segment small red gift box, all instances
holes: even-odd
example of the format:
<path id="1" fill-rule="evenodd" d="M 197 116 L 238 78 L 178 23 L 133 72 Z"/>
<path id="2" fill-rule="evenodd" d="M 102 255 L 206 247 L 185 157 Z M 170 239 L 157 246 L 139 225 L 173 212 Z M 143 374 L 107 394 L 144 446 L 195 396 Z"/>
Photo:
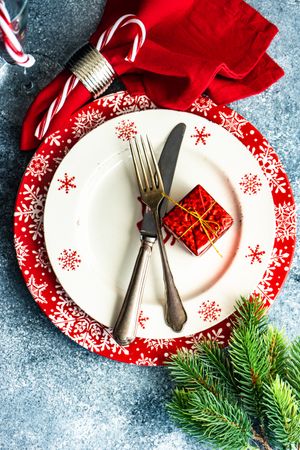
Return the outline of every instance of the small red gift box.
<path id="1" fill-rule="evenodd" d="M 201 255 L 210 247 L 229 229 L 233 222 L 232 218 L 213 198 L 202 186 L 198 185 L 192 190 L 186 196 L 169 211 L 163 219 L 163 223 L 165 227 L 193 253 L 197 256 Z"/>

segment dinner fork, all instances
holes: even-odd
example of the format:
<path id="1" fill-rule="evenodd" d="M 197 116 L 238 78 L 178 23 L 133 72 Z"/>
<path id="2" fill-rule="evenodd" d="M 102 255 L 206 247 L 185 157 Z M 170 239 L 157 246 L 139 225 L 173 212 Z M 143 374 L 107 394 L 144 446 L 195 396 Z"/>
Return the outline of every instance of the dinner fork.
<path id="1" fill-rule="evenodd" d="M 139 141 L 136 137 L 129 141 L 130 150 L 132 155 L 137 181 L 142 201 L 149 207 L 154 217 L 157 231 L 157 235 L 161 257 L 166 295 L 165 318 L 167 323 L 174 331 L 179 332 L 182 328 L 187 319 L 187 316 L 177 289 L 175 285 L 171 270 L 169 264 L 163 240 L 159 211 L 159 206 L 163 199 L 163 195 L 164 189 L 163 182 L 157 162 L 148 136 L 144 139 L 141 135 Z"/>

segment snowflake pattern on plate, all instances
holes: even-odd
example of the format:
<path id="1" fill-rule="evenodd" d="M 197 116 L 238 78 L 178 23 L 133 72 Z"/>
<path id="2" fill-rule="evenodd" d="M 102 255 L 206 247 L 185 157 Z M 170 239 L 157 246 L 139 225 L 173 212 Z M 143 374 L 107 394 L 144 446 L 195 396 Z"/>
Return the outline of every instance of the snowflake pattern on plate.
<path id="1" fill-rule="evenodd" d="M 59 254 L 61 255 L 57 258 L 63 270 L 71 271 L 75 271 L 79 266 L 81 262 L 81 260 L 76 250 L 66 249 L 65 249 Z"/>
<path id="2" fill-rule="evenodd" d="M 127 141 L 132 138 L 137 134 L 137 130 L 135 125 L 133 121 L 129 120 L 122 120 L 116 127 L 116 134 L 118 138 L 124 141 Z"/>
<path id="3" fill-rule="evenodd" d="M 62 135 L 61 137 L 60 131 L 57 131 L 47 137 L 45 140 L 45 143 L 50 145 L 51 146 L 55 145 L 55 146 L 59 147 L 61 145 L 61 141 Z"/>
<path id="4" fill-rule="evenodd" d="M 47 172 L 51 172 L 52 170 L 49 166 L 49 155 L 46 156 L 38 154 L 34 155 L 29 164 L 26 170 L 26 173 L 38 178 L 39 181 L 41 181 L 42 176 L 46 174 Z"/>
<path id="5" fill-rule="evenodd" d="M 35 257 L 35 263 L 34 267 L 39 267 L 47 270 L 51 273 L 52 269 L 48 256 L 46 249 L 44 247 L 40 247 L 37 251 L 35 250 L 32 251 L 32 253 Z"/>
<path id="6" fill-rule="evenodd" d="M 168 349 L 174 345 L 175 345 L 175 339 L 169 338 L 171 339 L 154 339 L 146 338 L 145 337 L 144 342 L 148 348 L 149 348 L 152 350 L 164 349 Z"/>
<path id="7" fill-rule="evenodd" d="M 206 145 L 208 137 L 212 136 L 211 135 L 210 133 L 206 133 L 205 131 L 206 127 L 204 125 L 200 131 L 195 125 L 195 134 L 190 136 L 192 137 L 190 138 L 195 138 L 195 144 L 196 146 L 200 143 L 204 145 Z"/>
<path id="8" fill-rule="evenodd" d="M 17 207 L 14 214 L 18 219 L 26 224 L 29 223 L 28 228 L 29 232 L 32 236 L 33 240 L 43 237 L 43 217 L 44 209 L 46 198 L 46 194 L 41 194 L 40 187 L 30 186 L 24 183 L 23 200 Z"/>
<path id="9" fill-rule="evenodd" d="M 282 192 L 280 193 L 285 193 L 287 184 L 285 175 L 283 167 L 277 156 L 275 152 L 268 142 L 263 141 L 262 145 L 259 145 L 259 152 L 256 151 L 254 146 L 254 156 L 257 160 L 260 165 L 263 172 L 265 176 L 268 181 L 270 188 L 276 192 L 274 193 Z"/>
<path id="10" fill-rule="evenodd" d="M 157 364 L 157 358 L 152 358 L 144 356 L 143 352 L 142 354 L 141 352 L 141 358 L 139 358 L 136 362 L 137 365 L 148 366 L 156 366 Z"/>
<path id="11" fill-rule="evenodd" d="M 19 265 L 21 267 L 25 265 L 27 257 L 28 257 L 29 253 L 28 245 L 23 243 L 19 237 L 15 237 L 14 242 L 16 253 Z"/>
<path id="12" fill-rule="evenodd" d="M 212 322 L 217 320 L 220 316 L 221 310 L 220 305 L 213 300 L 208 300 L 202 302 L 198 311 L 199 314 L 202 319 L 206 322 Z"/>
<path id="13" fill-rule="evenodd" d="M 45 291 L 48 285 L 48 284 L 44 282 L 38 284 L 34 276 L 35 275 L 30 275 L 29 280 L 28 278 L 27 286 L 33 297 L 37 303 L 47 303 L 47 300 L 44 295 L 44 291 Z"/>
<path id="14" fill-rule="evenodd" d="M 295 239 L 296 235 L 296 209 L 295 204 L 291 204 L 291 202 L 284 202 L 278 205 L 275 209 L 276 226 L 277 232 L 276 234 L 279 241 L 283 241 L 286 239 Z"/>
<path id="15" fill-rule="evenodd" d="M 252 195 L 256 194 L 260 191 L 262 184 L 257 174 L 253 174 L 249 173 L 244 175 L 239 183 L 241 189 L 243 193 L 250 195 Z"/>
<path id="16" fill-rule="evenodd" d="M 265 253 L 265 251 L 261 250 L 259 244 L 257 244 L 254 249 L 250 246 L 248 246 L 249 252 L 249 254 L 245 255 L 245 257 L 250 259 L 250 263 L 251 265 L 255 263 L 255 262 L 262 263 L 262 258 Z"/>
<path id="17" fill-rule="evenodd" d="M 242 130 L 243 128 L 247 123 L 247 121 L 234 111 L 230 111 L 232 112 L 226 114 L 224 111 L 220 111 L 219 114 L 221 121 L 221 126 L 222 126 L 228 131 L 234 135 L 239 138 L 244 138 L 244 135 Z"/>
<path id="18" fill-rule="evenodd" d="M 66 172 L 63 179 L 59 179 L 57 180 L 60 184 L 60 186 L 58 188 L 59 191 L 62 190 L 67 194 L 69 193 L 71 189 L 75 189 L 77 187 L 75 183 L 74 184 L 75 176 L 71 176 L 70 178 Z"/>
<path id="19" fill-rule="evenodd" d="M 82 138 L 86 134 L 97 126 L 101 125 L 105 120 L 103 113 L 98 109 L 94 109 L 90 108 L 85 112 L 78 113 L 73 122 L 72 133 L 75 138 Z"/>
<path id="20" fill-rule="evenodd" d="M 221 322 L 218 318 L 214 323 L 207 322 L 207 328 L 195 335 L 172 339 L 145 339 L 137 338 L 129 347 L 120 347 L 112 338 L 112 331 L 91 318 L 74 303 L 58 283 L 53 271 L 44 267 L 46 251 L 43 235 L 42 221 L 47 190 L 56 169 L 65 155 L 78 139 L 73 133 L 72 127 L 78 119 L 78 115 L 95 109 L 102 113 L 104 120 L 129 112 L 156 107 L 146 96 L 131 96 L 126 92 L 119 92 L 102 97 L 85 106 L 70 119 L 68 129 L 58 131 L 47 137 L 35 154 L 50 157 L 47 160 L 52 171 L 41 175 L 41 181 L 28 171 L 25 172 L 16 201 L 15 214 L 15 240 L 27 246 L 28 251 L 24 265 L 19 258 L 19 264 L 25 280 L 34 299 L 49 318 L 60 330 L 84 348 L 109 358 L 123 362 L 144 365 L 160 365 L 180 348 L 193 349 L 197 342 L 206 337 L 226 345 L 230 332 L 230 316 Z M 233 127 L 231 132 L 245 144 L 256 160 L 260 155 L 260 165 L 265 164 L 265 177 L 273 187 L 272 193 L 277 222 L 276 238 L 270 263 L 256 290 L 265 300 L 267 307 L 273 302 L 287 274 L 291 263 L 295 238 L 295 207 L 292 195 L 287 195 L 290 191 L 288 179 L 277 163 L 278 159 L 274 151 L 268 150 L 267 143 L 248 121 L 240 125 L 240 132 Z M 229 124 L 224 121 L 224 114 L 228 117 L 234 115 L 232 110 L 224 106 L 211 105 L 210 100 L 204 96 L 194 102 L 194 113 L 222 126 L 227 129 Z M 284 187 L 285 192 L 277 187 L 279 178 L 283 177 L 279 184 Z M 276 156 L 275 165 L 266 164 L 265 160 L 272 161 Z M 283 222 L 287 216 L 288 226 Z M 266 159 L 261 159 L 263 153 Z M 197 110 L 196 104 L 200 105 Z"/>
<path id="21" fill-rule="evenodd" d="M 207 117 L 209 111 L 216 105 L 210 98 L 205 96 L 201 96 L 193 102 L 190 108 L 190 111 L 193 112 L 197 112 L 201 113 L 204 117 Z"/>
<path id="22" fill-rule="evenodd" d="M 222 328 L 217 328 L 219 329 L 212 329 L 212 331 L 205 334 L 206 333 L 199 333 L 195 335 L 191 335 L 187 337 L 186 342 L 186 343 L 191 350 L 197 350 L 197 349 L 199 345 L 203 340 L 204 339 L 208 339 L 217 342 L 221 345 L 222 344 L 224 344 L 226 336 L 225 335 Z"/>

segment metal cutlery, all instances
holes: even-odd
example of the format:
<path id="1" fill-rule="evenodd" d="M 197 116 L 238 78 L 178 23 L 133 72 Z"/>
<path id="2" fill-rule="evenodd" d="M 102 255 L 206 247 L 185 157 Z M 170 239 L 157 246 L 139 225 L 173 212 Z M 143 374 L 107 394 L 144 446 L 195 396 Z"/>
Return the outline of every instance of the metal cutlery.
<path id="1" fill-rule="evenodd" d="M 162 235 L 159 211 L 159 207 L 163 199 L 164 186 L 160 171 L 155 158 L 152 147 L 148 138 L 144 139 L 141 136 L 140 141 L 136 138 L 130 141 L 130 148 L 132 155 L 138 184 L 142 200 L 150 209 L 154 219 L 159 245 L 162 263 L 166 293 L 166 320 L 169 326 L 175 331 L 180 331 L 187 319 L 186 313 L 183 306 L 170 269 Z M 119 342 L 121 337 L 117 335 L 118 323 L 118 319 L 113 332 Z M 152 247 L 153 243 L 150 236 L 144 245 Z M 150 251 L 147 249 L 145 258 L 148 266 L 149 258 L 147 255 Z M 145 270 L 140 275 L 143 279 L 145 276 Z M 137 296 L 142 293 L 136 292 Z"/>
<path id="2" fill-rule="evenodd" d="M 121 345 L 128 345 L 135 339 L 136 335 L 139 311 L 142 297 L 144 289 L 144 285 L 152 252 L 152 248 L 156 240 L 157 236 L 156 226 L 152 212 L 147 207 L 140 230 L 141 240 L 141 246 L 135 264 L 127 292 L 119 315 L 113 330 L 113 335 L 116 341 Z M 164 145 L 159 161 L 159 166 L 163 180 L 166 194 L 170 192 L 179 152 L 186 127 L 184 123 L 178 123 L 171 131 Z M 167 205 L 167 200 L 163 199 L 159 209 L 160 217 L 164 216 Z"/>

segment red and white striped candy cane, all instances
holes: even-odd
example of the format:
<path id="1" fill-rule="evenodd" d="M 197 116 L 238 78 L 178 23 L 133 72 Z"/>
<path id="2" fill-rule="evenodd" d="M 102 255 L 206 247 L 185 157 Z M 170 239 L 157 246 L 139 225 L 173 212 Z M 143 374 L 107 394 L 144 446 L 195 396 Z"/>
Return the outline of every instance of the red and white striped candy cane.
<path id="1" fill-rule="evenodd" d="M 7 9 L 3 0 L 0 0 L 0 30 L 5 47 L 7 52 L 16 64 L 27 68 L 32 66 L 36 62 L 32 55 L 24 53 L 23 49 L 17 37 L 14 32 L 12 23 Z"/>
<path id="2" fill-rule="evenodd" d="M 122 16 L 110 27 L 101 34 L 96 45 L 96 49 L 100 51 L 108 44 L 118 29 L 119 30 L 125 26 L 133 24 L 137 25 L 137 32 L 130 50 L 125 59 L 128 61 L 133 62 L 136 57 L 138 52 L 145 42 L 146 34 L 146 30 L 142 21 L 132 14 L 128 14 Z M 40 140 L 44 137 L 54 116 L 58 113 L 63 106 L 69 94 L 78 84 L 79 80 L 72 74 L 68 79 L 65 84 L 61 94 L 57 96 L 51 104 L 47 112 L 37 127 L 34 135 Z"/>

